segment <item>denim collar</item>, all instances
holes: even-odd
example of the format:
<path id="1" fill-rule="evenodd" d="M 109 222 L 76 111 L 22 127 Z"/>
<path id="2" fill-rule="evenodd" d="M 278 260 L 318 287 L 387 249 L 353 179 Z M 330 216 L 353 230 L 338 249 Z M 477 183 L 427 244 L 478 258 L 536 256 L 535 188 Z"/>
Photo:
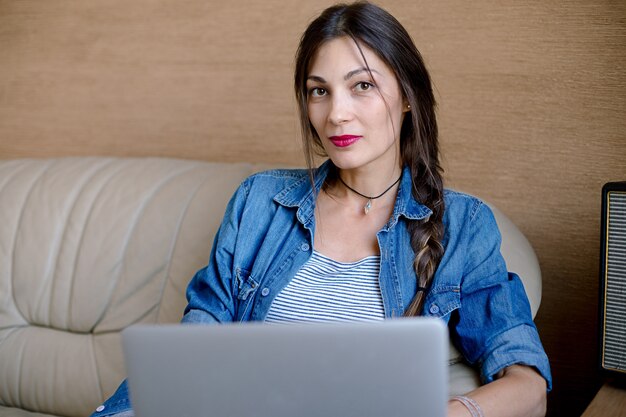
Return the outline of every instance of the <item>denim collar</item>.
<path id="1" fill-rule="evenodd" d="M 286 207 L 297 207 L 297 218 L 303 225 L 309 227 L 313 219 L 315 203 L 315 197 L 320 190 L 327 176 L 330 169 L 333 165 L 329 159 L 313 171 L 315 190 L 314 194 L 311 186 L 310 177 L 307 175 L 303 175 L 295 180 L 274 197 L 274 201 Z M 412 182 L 409 168 L 404 166 L 393 213 L 389 221 L 386 226 L 388 228 L 396 224 L 400 215 L 412 221 L 427 218 L 433 213 L 430 209 L 424 205 L 416 201 L 411 194 Z"/>

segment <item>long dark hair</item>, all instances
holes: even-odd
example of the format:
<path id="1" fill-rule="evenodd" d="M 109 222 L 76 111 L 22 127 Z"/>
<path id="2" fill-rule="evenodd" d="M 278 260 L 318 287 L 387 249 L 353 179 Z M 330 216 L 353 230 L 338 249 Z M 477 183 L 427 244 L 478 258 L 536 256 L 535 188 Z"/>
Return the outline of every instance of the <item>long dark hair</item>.
<path id="1" fill-rule="evenodd" d="M 403 314 L 410 316 L 421 315 L 424 300 L 444 251 L 442 244 L 444 230 L 442 221 L 444 209 L 442 170 L 439 160 L 438 130 L 435 112 L 436 103 L 434 98 L 430 77 L 420 54 L 404 27 L 390 14 L 376 5 L 366 2 L 358 2 L 350 4 L 339 4 L 328 8 L 308 26 L 301 38 L 296 57 L 294 82 L 296 98 L 298 102 L 305 157 L 308 167 L 312 169 L 315 154 L 324 155 L 320 139 L 308 118 L 308 108 L 306 82 L 310 66 L 319 47 L 329 40 L 346 36 L 354 40 L 359 50 L 364 44 L 380 57 L 394 72 L 406 101 L 412 110 L 404 118 L 400 133 L 400 154 L 402 165 L 409 167 L 412 179 L 412 194 L 415 200 L 430 208 L 433 213 L 428 219 L 407 222 L 412 248 L 415 254 L 414 267 L 417 278 L 417 293 Z"/>

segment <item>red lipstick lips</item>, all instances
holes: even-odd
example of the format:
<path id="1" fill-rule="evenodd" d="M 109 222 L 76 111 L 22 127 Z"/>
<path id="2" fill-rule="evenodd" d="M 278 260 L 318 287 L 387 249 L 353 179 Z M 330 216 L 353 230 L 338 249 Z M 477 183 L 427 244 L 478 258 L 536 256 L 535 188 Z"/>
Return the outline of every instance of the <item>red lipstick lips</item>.
<path id="1" fill-rule="evenodd" d="M 340 147 L 346 147 L 351 145 L 360 139 L 363 136 L 353 135 L 342 135 L 340 136 L 333 136 L 329 137 L 329 139 L 335 146 Z"/>

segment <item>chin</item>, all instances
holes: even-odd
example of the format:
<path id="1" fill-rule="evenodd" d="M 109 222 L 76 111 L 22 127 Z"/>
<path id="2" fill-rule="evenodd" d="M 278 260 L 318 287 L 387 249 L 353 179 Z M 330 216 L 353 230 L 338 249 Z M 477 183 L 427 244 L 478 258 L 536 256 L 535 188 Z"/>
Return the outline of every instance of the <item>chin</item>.
<path id="1" fill-rule="evenodd" d="M 341 158 L 330 156 L 329 157 L 329 158 L 333 163 L 336 167 L 342 170 L 348 170 L 358 168 L 364 165 L 362 162 L 346 159 L 348 158 Z"/>

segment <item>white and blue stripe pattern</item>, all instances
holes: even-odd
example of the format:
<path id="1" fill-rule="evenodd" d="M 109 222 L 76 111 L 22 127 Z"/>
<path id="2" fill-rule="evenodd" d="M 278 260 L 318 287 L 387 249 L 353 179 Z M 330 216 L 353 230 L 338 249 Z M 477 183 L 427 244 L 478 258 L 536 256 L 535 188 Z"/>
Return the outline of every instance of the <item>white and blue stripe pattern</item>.
<path id="1" fill-rule="evenodd" d="M 345 321 L 375 321 L 384 319 L 384 308 L 378 279 L 380 264 L 380 256 L 373 255 L 352 263 L 337 262 L 313 250 L 313 255 L 296 274 L 290 282 L 275 298 L 266 317 L 265 322 L 322 322 Z"/>

